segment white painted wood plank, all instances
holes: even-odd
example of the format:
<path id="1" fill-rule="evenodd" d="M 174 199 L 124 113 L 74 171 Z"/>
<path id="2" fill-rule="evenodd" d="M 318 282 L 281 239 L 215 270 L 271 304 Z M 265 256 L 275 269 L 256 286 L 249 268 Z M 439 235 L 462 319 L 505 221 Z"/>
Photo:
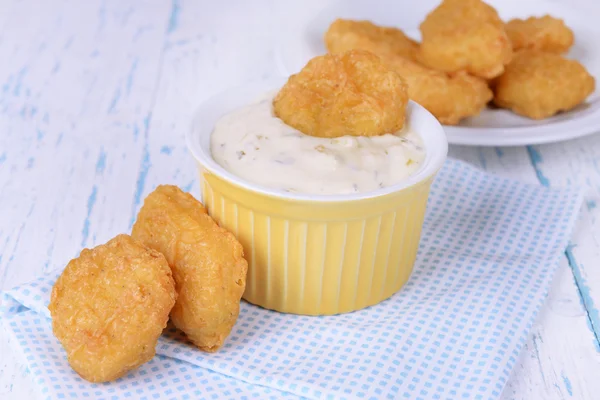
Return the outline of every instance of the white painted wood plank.
<path id="1" fill-rule="evenodd" d="M 34 278 L 47 270 L 63 266 L 85 246 L 91 246 L 127 229 L 136 206 L 136 187 L 143 182 L 147 163 L 144 151 L 147 134 L 146 126 L 155 93 L 170 5 L 160 1 L 128 3 L 113 0 L 80 2 L 11 2 L 0 42 L 0 150 L 0 289 L 5 289 Z M 0 352 L 0 398 L 32 398 L 37 393 L 19 357 L 12 354 L 10 340 L 2 331 Z"/>
<path id="2" fill-rule="evenodd" d="M 492 173 L 505 177 L 518 180 L 525 183 L 538 185 L 539 183 L 525 147 L 481 147 L 459 146 L 450 145 L 449 150 L 449 157 L 457 158 L 470 163 L 488 172 Z"/>
<path id="3" fill-rule="evenodd" d="M 572 240 L 573 246 L 570 252 L 572 265 L 580 292 L 587 310 L 591 326 L 595 331 L 597 342 L 600 335 L 600 268 L 600 207 L 600 133 L 590 137 L 559 144 L 531 147 L 531 153 L 540 178 L 543 182 L 551 186 L 576 186 L 583 187 L 586 191 L 585 204 L 574 236 Z"/>
<path id="4" fill-rule="evenodd" d="M 6 288 L 31 279 L 41 271 L 61 266 L 83 247 L 104 241 L 117 232 L 127 229 L 133 213 L 137 181 L 143 181 L 144 148 L 147 124 L 156 86 L 169 7 L 150 3 L 138 13 L 131 12 L 129 7 L 115 0 L 109 12 L 101 10 L 109 5 L 92 6 L 89 2 L 86 9 L 72 10 L 62 17 L 65 30 L 57 30 L 53 22 L 40 23 L 39 31 L 26 39 L 28 43 L 43 42 L 52 34 L 54 41 L 15 53 L 11 62 L 0 65 L 0 81 L 6 82 L 6 91 L 0 99 L 0 145 L 2 161 L 0 179 L 2 210 L 12 210 L 2 214 L 0 244 L 2 250 L 0 286 Z M 148 8 L 163 8 L 158 13 L 160 21 L 149 21 Z M 33 242 L 42 251 L 30 251 Z M 23 13 L 28 13 L 28 7 L 23 6 Z M 18 23 L 13 29 L 18 32 Z"/>
<path id="5" fill-rule="evenodd" d="M 38 390 L 34 385 L 24 361 L 20 355 L 16 354 L 13 350 L 14 343 L 10 337 L 4 333 L 3 329 L 0 330 L 0 398 L 8 400 L 33 399 L 38 399 Z"/>
<path id="6" fill-rule="evenodd" d="M 146 184 L 141 191 L 142 198 L 160 184 L 167 183 L 176 184 L 198 196 L 199 191 L 196 167 L 185 145 L 184 136 L 190 126 L 193 113 L 199 104 L 221 90 L 241 84 L 249 80 L 259 80 L 271 75 L 273 68 L 273 51 L 270 45 L 272 37 L 270 7 L 268 2 L 261 4 L 239 1 L 222 4 L 215 2 L 208 7 L 205 3 L 188 1 L 179 3 L 177 11 L 170 19 L 169 30 L 165 47 L 161 74 L 149 128 L 148 155 L 156 164 L 149 167 Z"/>
<path id="7" fill-rule="evenodd" d="M 527 400 L 534 399 L 597 399 L 600 388 L 600 382 L 597 378 L 600 370 L 600 355 L 594 347 L 593 336 L 587 326 L 587 315 L 574 289 L 574 280 L 566 258 L 563 258 L 546 303 L 537 321 L 532 330 L 532 334 L 503 393 L 503 399 Z"/>

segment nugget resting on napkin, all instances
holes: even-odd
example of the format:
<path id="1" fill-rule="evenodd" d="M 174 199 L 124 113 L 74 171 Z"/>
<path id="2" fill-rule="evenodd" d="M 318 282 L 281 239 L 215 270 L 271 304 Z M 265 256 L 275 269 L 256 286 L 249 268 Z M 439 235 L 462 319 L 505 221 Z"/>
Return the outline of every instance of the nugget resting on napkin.
<path id="1" fill-rule="evenodd" d="M 243 257 L 243 247 L 230 232 L 220 226 L 210 217 L 202 204 L 190 195 L 171 185 L 161 185 L 146 198 L 133 227 L 132 236 L 151 248 L 164 254 L 173 272 L 178 297 L 171 313 L 171 319 L 175 326 L 183 331 L 192 342 L 202 350 L 213 353 L 220 348 L 231 331 L 238 317 L 241 297 L 245 288 L 248 264 Z"/>
<path id="2" fill-rule="evenodd" d="M 167 324 L 169 314 L 176 300 L 175 284 L 170 269 L 164 256 L 126 235 L 119 235 L 105 244 L 91 249 L 84 249 L 78 258 L 71 260 L 53 287 L 49 307 L 51 313 L 53 333 L 59 340 L 66 351 L 69 364 L 83 378 L 92 382 L 104 382 L 114 380 L 151 359 L 155 354 L 155 348 L 159 337 Z"/>

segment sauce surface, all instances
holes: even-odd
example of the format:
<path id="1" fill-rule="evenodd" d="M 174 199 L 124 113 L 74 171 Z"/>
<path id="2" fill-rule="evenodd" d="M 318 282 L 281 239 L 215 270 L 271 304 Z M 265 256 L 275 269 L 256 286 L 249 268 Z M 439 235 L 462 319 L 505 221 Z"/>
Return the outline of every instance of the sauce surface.
<path id="1" fill-rule="evenodd" d="M 420 137 L 406 128 L 400 132 L 372 137 L 361 137 L 347 136 L 336 138 L 322 138 L 306 135 L 284 123 L 272 113 L 272 101 L 275 93 L 271 93 L 256 102 L 224 116 L 217 122 L 211 137 L 211 151 L 213 159 L 225 169 L 249 182 L 287 192 L 307 194 L 349 194 L 372 191 L 399 183 L 417 171 L 426 156 Z"/>

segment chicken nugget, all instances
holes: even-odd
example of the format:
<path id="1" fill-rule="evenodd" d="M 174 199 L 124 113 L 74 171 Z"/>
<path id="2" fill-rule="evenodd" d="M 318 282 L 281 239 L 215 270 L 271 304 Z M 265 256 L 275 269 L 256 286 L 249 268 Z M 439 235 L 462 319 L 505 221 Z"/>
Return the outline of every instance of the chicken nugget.
<path id="1" fill-rule="evenodd" d="M 308 135 L 333 138 L 347 135 L 358 136 L 375 136 L 399 131 L 404 125 L 408 98 L 406 84 L 398 74 L 390 69 L 376 56 L 369 52 L 360 50 L 351 51 L 334 55 L 329 54 L 313 58 L 298 74 L 292 75 L 274 99 L 273 106 L 275 115 L 288 125 Z"/>
<path id="2" fill-rule="evenodd" d="M 506 64 L 510 61 L 512 54 L 512 47 L 502 22 L 494 8 L 479 0 L 443 0 L 441 4 L 429 14 L 420 26 L 422 37 L 419 55 L 419 61 L 431 68 L 447 72 L 454 72 L 465 70 L 473 75 L 488 79 L 496 77 L 502 73 Z"/>
<path id="3" fill-rule="evenodd" d="M 241 297 L 245 289 L 248 264 L 244 258 L 242 246 L 230 232 L 220 226 L 210 217 L 202 204 L 189 194 L 174 186 L 161 185 L 146 198 L 133 227 L 132 236 L 142 242 L 147 246 L 164 254 L 172 270 L 178 295 L 177 301 L 171 312 L 171 319 L 175 326 L 183 331 L 192 342 L 203 351 L 214 352 L 220 348 L 229 334 L 238 317 Z"/>
<path id="4" fill-rule="evenodd" d="M 410 60 L 399 57 L 393 57 L 388 60 L 389 66 L 405 79 L 408 85 L 408 92 L 410 99 L 421 105 L 434 115 L 442 123 L 448 125 L 458 124 L 462 119 L 479 114 L 493 96 L 492 92 L 489 88 L 486 81 L 463 72 L 450 76 L 446 73 L 428 68 Z"/>
<path id="5" fill-rule="evenodd" d="M 84 249 L 78 257 L 70 261 L 52 289 L 51 300 L 49 307 L 54 335 L 58 338 L 66 352 L 69 364 L 83 378 L 91 382 L 104 382 L 116 379 L 149 360 L 155 355 L 155 347 L 162 330 L 166 327 L 170 312 L 176 300 L 175 284 L 168 264 L 164 256 L 126 235 L 119 235 L 105 244 L 91 249 Z"/>
<path id="6" fill-rule="evenodd" d="M 469 75 L 465 73 L 459 73 L 451 77 L 446 73 L 427 68 L 412 60 L 410 51 L 405 57 L 402 50 L 392 51 L 392 46 L 384 43 L 379 46 L 372 44 L 379 40 L 384 41 L 384 34 L 372 33 L 391 28 L 382 28 L 372 24 L 352 21 L 339 20 L 333 23 L 325 36 L 325 40 L 328 51 L 333 54 L 356 49 L 364 49 L 369 48 L 403 78 L 408 86 L 408 97 L 423 106 L 437 118 L 441 123 L 453 125 L 458 123 L 461 119 L 478 114 L 492 98 L 492 93 L 484 80 Z M 418 42 L 411 41 L 415 49 L 418 49 Z"/>
<path id="7" fill-rule="evenodd" d="M 423 106 L 438 119 L 441 123 L 451 125 L 457 124 L 463 118 L 478 114 L 492 98 L 492 92 L 484 80 L 469 75 L 465 73 L 459 73 L 452 77 L 445 73 L 423 66 L 407 57 L 402 56 L 400 51 L 391 51 L 388 46 L 376 46 L 368 44 L 376 54 L 405 80 L 408 86 L 408 97 Z M 335 53 L 364 48 L 373 37 L 375 42 L 378 38 L 370 32 L 380 27 L 372 24 L 375 28 L 365 29 L 344 29 L 340 28 L 348 25 L 347 20 L 341 25 L 338 20 L 332 24 L 329 30 L 325 35 L 325 42 L 329 53 Z M 413 42 L 417 49 L 419 43 Z"/>
<path id="8" fill-rule="evenodd" d="M 561 111 L 572 109 L 584 101 L 595 89 L 595 80 L 588 72 L 583 65 L 576 61 L 567 59 L 557 54 L 544 52 L 536 50 L 521 50 L 515 54 L 513 61 L 507 66 L 505 73 L 493 82 L 494 94 L 494 103 L 500 107 L 510 109 L 516 113 L 534 119 L 541 119 L 549 117 Z"/>
<path id="9" fill-rule="evenodd" d="M 546 15 L 542 17 L 532 17 L 525 19 L 513 19 L 506 23 L 505 28 L 512 44 L 514 50 L 527 49 L 533 49 L 556 53 L 564 53 L 571 47 L 574 41 L 574 35 L 571 29 L 566 26 L 563 20 Z"/>
<path id="10" fill-rule="evenodd" d="M 352 20 L 338 19 L 331 24 L 324 37 L 325 43 L 327 48 L 330 53 L 340 53 L 356 49 L 369 51 L 379 56 L 387 55 L 392 56 L 401 56 L 410 59 L 415 59 L 419 47 L 418 43 L 405 35 L 401 30 L 390 27 L 385 27 L 376 25 L 369 21 L 356 21 Z"/>

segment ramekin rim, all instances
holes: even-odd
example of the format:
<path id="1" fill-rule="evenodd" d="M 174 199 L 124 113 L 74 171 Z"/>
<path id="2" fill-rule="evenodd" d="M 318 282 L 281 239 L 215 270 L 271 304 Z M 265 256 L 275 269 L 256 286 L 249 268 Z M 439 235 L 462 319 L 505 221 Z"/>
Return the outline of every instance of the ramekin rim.
<path id="1" fill-rule="evenodd" d="M 228 171 L 216 162 L 211 154 L 207 154 L 197 140 L 193 140 L 199 135 L 196 129 L 201 112 L 207 105 L 248 86 L 264 84 L 263 93 L 257 93 L 257 97 L 266 92 L 276 89 L 275 83 L 283 84 L 288 77 L 272 77 L 258 81 L 251 81 L 244 84 L 230 87 L 211 96 L 202 103 L 193 113 L 191 125 L 185 135 L 186 145 L 197 163 L 213 174 L 238 187 L 258 194 L 283 200 L 303 202 L 320 202 L 324 203 L 357 201 L 378 198 L 403 191 L 428 180 L 437 174 L 442 167 L 447 157 L 448 143 L 443 127 L 431 113 L 414 101 L 409 100 L 409 121 L 415 110 L 432 119 L 439 129 L 440 134 L 436 138 L 427 140 L 421 133 L 417 132 L 421 137 L 424 143 L 426 156 L 425 161 L 415 173 L 399 183 L 375 190 L 349 194 L 338 194 L 328 195 L 301 193 L 291 193 L 250 182 Z M 211 135 L 212 131 L 206 134 Z"/>

